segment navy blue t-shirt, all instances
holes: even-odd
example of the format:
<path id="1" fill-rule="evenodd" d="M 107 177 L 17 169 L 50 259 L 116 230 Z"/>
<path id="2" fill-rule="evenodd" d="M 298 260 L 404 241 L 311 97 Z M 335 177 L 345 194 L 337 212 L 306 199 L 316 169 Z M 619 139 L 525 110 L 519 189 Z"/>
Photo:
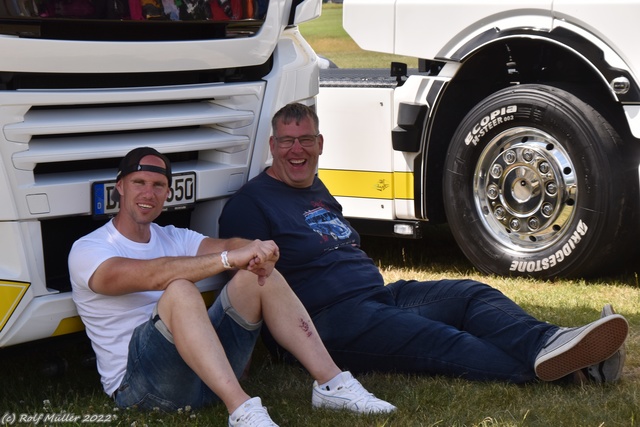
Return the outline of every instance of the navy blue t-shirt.
<path id="1" fill-rule="evenodd" d="M 220 238 L 243 237 L 249 239 L 274 240 L 280 249 L 280 258 L 276 267 L 283 275 L 312 316 L 332 304 L 358 294 L 373 287 L 384 286 L 384 281 L 376 265 L 360 248 L 360 237 L 343 216 L 341 206 L 317 177 L 311 187 L 302 189 L 291 187 L 263 173 L 250 181 L 228 201 L 220 218 Z"/>

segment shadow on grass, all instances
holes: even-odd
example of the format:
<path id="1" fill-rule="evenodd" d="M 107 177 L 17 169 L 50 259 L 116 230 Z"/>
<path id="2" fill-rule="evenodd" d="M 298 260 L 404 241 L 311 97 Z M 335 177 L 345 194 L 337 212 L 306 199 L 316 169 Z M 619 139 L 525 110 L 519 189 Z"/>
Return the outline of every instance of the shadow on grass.
<path id="1" fill-rule="evenodd" d="M 424 226 L 422 239 L 409 239 L 385 237 L 361 236 L 361 248 L 373 259 L 378 263 L 390 268 L 414 268 L 442 266 L 446 269 L 455 269 L 461 271 L 470 271 L 475 270 L 473 266 L 467 259 L 457 245 L 447 225 Z"/>

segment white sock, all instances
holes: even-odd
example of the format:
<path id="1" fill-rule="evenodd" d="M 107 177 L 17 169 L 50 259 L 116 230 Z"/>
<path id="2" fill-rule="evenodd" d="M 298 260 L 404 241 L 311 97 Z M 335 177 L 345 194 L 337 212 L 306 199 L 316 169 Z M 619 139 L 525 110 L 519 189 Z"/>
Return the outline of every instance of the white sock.
<path id="1" fill-rule="evenodd" d="M 230 417 L 235 418 L 233 419 L 237 418 L 240 413 L 244 411 L 247 406 L 256 406 L 261 405 L 261 401 L 256 397 L 253 397 L 244 402 L 230 414 Z"/>
<path id="2" fill-rule="evenodd" d="M 322 389 L 328 391 L 336 389 L 339 386 L 344 382 L 342 375 L 345 373 L 341 372 L 333 378 L 327 382 L 318 386 Z"/>

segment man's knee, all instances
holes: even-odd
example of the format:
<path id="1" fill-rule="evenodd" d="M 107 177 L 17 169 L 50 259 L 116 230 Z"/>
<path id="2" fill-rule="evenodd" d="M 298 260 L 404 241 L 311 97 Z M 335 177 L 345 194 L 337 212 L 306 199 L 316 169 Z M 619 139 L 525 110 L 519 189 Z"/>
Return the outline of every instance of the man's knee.
<path id="1" fill-rule="evenodd" d="M 263 300 L 268 295 L 277 295 L 274 291 L 274 286 L 278 286 L 274 283 L 273 273 L 262 286 L 258 282 L 258 277 L 253 273 L 242 270 L 237 272 L 231 280 L 226 284 L 226 290 L 230 305 L 233 306 L 239 315 L 251 323 L 256 323 L 261 321 L 263 316 Z"/>
<path id="2" fill-rule="evenodd" d="M 157 304 L 157 310 L 160 318 L 169 329 L 173 333 L 174 320 L 184 318 L 184 314 L 192 314 L 197 313 L 199 309 L 206 316 L 206 306 L 198 288 L 193 282 L 181 278 L 170 283 L 165 289 Z"/>
<path id="3" fill-rule="evenodd" d="M 163 293 L 162 297 L 172 298 L 173 297 L 187 295 L 198 295 L 199 291 L 196 285 L 192 282 L 188 280 L 184 279 L 178 279 L 171 282 L 165 289 Z"/>
<path id="4" fill-rule="evenodd" d="M 281 295 L 283 291 L 292 293 L 292 291 L 285 279 L 277 270 L 273 270 L 270 276 L 266 278 L 265 284 L 261 285 L 258 282 L 258 276 L 246 270 L 239 270 L 227 284 L 232 290 L 233 288 L 232 294 L 238 293 L 242 295 L 246 298 L 253 296 L 259 298 L 263 291 L 264 292 L 271 294 L 279 290 Z"/>
<path id="5" fill-rule="evenodd" d="M 186 305 L 192 309 L 195 307 L 194 303 L 199 305 L 200 301 L 205 309 L 204 301 L 198 288 L 193 282 L 183 279 L 179 279 L 170 283 L 165 289 L 158 302 L 161 312 L 165 310 L 161 307 L 166 306 L 174 307 L 180 305 Z"/>

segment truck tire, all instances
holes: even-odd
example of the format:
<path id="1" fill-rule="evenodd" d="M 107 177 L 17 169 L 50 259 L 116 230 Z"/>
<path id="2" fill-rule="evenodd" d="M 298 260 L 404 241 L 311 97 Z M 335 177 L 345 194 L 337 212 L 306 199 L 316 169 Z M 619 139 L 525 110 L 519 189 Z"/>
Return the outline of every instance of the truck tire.
<path id="1" fill-rule="evenodd" d="M 564 277 L 584 277 L 603 272 L 602 268 L 610 266 L 628 249 L 626 239 L 635 227 L 631 224 L 636 196 L 637 170 L 625 163 L 621 148 L 621 139 L 613 128 L 595 109 L 568 92 L 551 86 L 528 84 L 500 90 L 477 104 L 467 115 L 456 130 L 447 154 L 444 177 L 444 198 L 448 224 L 461 250 L 481 272 L 506 276 L 527 276 L 541 278 Z"/>

